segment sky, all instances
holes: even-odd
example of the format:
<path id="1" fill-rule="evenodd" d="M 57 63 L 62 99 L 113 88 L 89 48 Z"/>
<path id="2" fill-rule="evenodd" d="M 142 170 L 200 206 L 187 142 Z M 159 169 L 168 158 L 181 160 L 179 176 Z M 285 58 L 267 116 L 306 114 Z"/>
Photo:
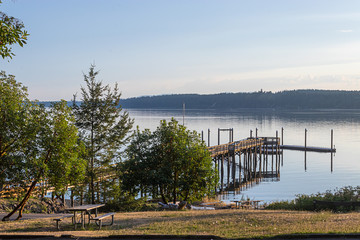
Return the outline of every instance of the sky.
<path id="1" fill-rule="evenodd" d="M 30 99 L 43 101 L 64 99 L 69 100 L 76 94 L 80 95 L 80 87 L 84 85 L 83 74 L 87 73 L 92 63 L 99 71 L 98 80 L 111 86 L 117 83 L 124 98 L 152 95 L 191 93 L 208 94 L 227 92 L 280 91 L 298 89 L 323 89 L 360 90 L 360 1 L 354 0 L 175 0 L 3 0 L 0 11 L 22 20 L 30 34 L 28 42 L 23 48 L 15 46 L 12 51 L 17 55 L 8 61 L 0 59 L 0 70 L 16 76 L 16 80 L 22 82 L 28 89 Z"/>

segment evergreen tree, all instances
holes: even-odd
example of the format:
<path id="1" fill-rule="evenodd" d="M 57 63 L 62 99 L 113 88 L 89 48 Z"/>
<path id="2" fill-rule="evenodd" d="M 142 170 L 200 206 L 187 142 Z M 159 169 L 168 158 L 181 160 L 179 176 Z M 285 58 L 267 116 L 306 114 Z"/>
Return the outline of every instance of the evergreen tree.
<path id="1" fill-rule="evenodd" d="M 88 201 L 92 203 L 98 202 L 107 198 L 107 189 L 114 182 L 106 179 L 113 170 L 114 164 L 120 160 L 121 148 L 128 139 L 128 134 L 132 127 L 133 121 L 127 112 L 123 110 L 120 104 L 121 94 L 116 83 L 113 90 L 108 85 L 104 86 L 101 81 L 97 81 L 96 78 L 99 72 L 94 70 L 95 66 L 91 65 L 88 75 L 84 74 L 84 80 L 87 88 L 81 87 L 82 98 L 80 105 L 76 105 L 76 95 L 74 98 L 73 106 L 76 117 L 76 123 L 80 130 L 80 137 L 85 144 L 86 148 L 87 170 L 87 178 L 89 186 Z M 100 194 L 102 188 L 102 200 Z"/>

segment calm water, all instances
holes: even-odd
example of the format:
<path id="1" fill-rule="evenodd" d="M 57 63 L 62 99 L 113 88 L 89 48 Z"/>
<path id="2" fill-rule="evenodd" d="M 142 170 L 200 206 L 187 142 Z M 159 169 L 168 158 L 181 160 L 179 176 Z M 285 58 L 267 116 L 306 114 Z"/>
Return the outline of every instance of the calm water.
<path id="1" fill-rule="evenodd" d="M 304 145 L 304 130 L 307 129 L 307 146 L 330 147 L 330 130 L 334 129 L 334 143 L 337 151 L 333 159 L 333 171 L 331 171 L 331 153 L 317 153 L 307 152 L 305 169 L 305 152 L 285 150 L 283 156 L 283 165 L 280 170 L 280 181 L 262 182 L 240 192 L 231 192 L 219 197 L 223 200 L 235 200 L 243 197 L 252 199 L 268 201 L 294 199 L 296 194 L 311 194 L 350 185 L 355 186 L 360 185 L 360 111 L 344 111 L 284 112 L 268 111 L 264 112 L 256 111 L 222 112 L 191 110 L 187 110 L 185 116 L 185 124 L 188 128 L 199 132 L 204 131 L 204 140 L 208 140 L 208 129 L 210 129 L 210 145 L 218 145 L 217 128 L 234 128 L 234 141 L 248 137 L 250 130 L 258 129 L 258 136 L 275 136 L 278 130 L 281 135 L 281 128 L 284 127 L 284 144 L 291 145 Z M 135 126 L 139 125 L 140 129 L 146 129 L 155 130 L 161 119 L 169 120 L 172 116 L 182 124 L 183 120 L 182 110 L 136 110 L 130 109 L 128 114 L 135 119 Z M 221 143 L 227 143 L 230 137 L 224 131 L 221 135 Z"/>

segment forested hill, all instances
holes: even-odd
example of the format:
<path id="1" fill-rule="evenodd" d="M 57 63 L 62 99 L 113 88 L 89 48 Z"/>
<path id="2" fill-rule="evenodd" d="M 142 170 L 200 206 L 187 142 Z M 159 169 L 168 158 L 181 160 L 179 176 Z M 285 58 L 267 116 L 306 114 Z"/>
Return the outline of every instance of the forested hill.
<path id="1" fill-rule="evenodd" d="M 187 109 L 228 109 L 251 108 L 265 108 L 288 109 L 360 109 L 360 91 L 317 90 L 295 90 L 293 91 L 284 91 L 275 93 L 262 91 L 249 93 L 225 93 L 204 95 L 194 94 L 161 95 L 159 96 L 147 96 L 134 98 L 124 99 L 121 103 L 124 108 L 176 109 L 181 108 L 184 102 Z"/>

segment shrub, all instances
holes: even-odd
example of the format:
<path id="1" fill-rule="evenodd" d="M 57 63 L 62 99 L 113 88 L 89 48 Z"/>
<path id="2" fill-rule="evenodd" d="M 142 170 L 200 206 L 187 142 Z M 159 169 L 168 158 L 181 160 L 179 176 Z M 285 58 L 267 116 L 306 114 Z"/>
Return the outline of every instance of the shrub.
<path id="1" fill-rule="evenodd" d="M 123 211 L 127 212 L 134 211 L 152 211 L 158 209 L 157 204 L 152 203 L 148 203 L 143 199 L 142 198 L 136 199 L 134 197 L 130 196 L 124 196 L 117 199 L 108 201 L 102 210 L 104 210 L 104 212 L 112 212 Z"/>
<path id="2" fill-rule="evenodd" d="M 327 201 L 342 201 L 346 202 L 353 201 L 358 201 L 360 197 L 360 186 L 355 187 L 348 186 L 338 189 L 338 188 L 333 191 L 328 190 L 323 193 L 312 194 L 310 195 L 302 194 L 296 195 L 296 199 L 289 201 L 279 201 L 271 203 L 264 209 L 271 209 L 276 210 L 274 209 L 290 210 L 317 211 L 328 210 L 340 212 L 347 212 L 355 209 L 351 206 L 347 207 L 341 206 L 340 207 L 326 206 L 316 206 L 316 209 L 314 204 L 314 200 Z"/>

